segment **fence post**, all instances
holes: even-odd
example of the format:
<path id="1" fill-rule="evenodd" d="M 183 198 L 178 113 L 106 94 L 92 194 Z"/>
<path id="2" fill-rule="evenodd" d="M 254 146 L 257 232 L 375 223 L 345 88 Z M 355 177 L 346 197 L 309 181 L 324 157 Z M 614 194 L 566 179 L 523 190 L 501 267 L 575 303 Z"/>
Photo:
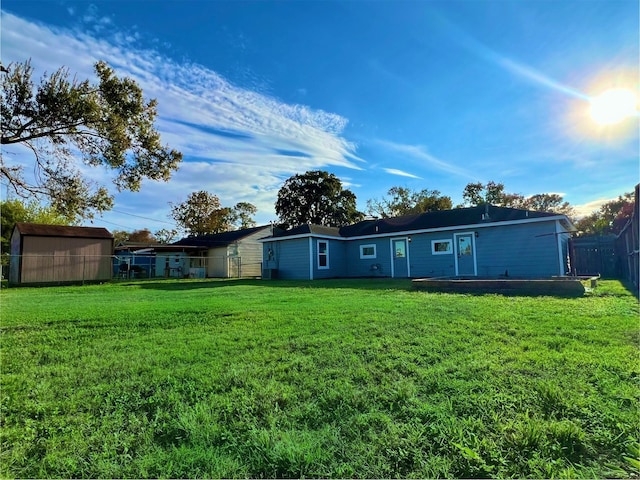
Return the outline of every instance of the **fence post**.
<path id="1" fill-rule="evenodd" d="M 83 264 L 82 281 L 82 285 L 84 286 L 85 281 L 86 263 L 86 255 L 83 255 Z"/>

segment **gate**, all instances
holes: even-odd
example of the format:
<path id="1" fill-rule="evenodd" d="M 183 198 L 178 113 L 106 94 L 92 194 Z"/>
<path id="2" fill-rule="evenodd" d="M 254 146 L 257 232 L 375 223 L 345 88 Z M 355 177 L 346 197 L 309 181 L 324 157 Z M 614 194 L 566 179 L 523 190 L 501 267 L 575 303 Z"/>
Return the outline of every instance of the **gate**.
<path id="1" fill-rule="evenodd" d="M 582 276 L 588 276 L 599 275 L 606 278 L 612 278 L 617 277 L 618 273 L 617 268 L 617 259 L 615 251 L 615 235 L 609 235 L 607 236 L 590 236 L 573 238 L 570 240 L 571 264 L 572 274 Z"/>

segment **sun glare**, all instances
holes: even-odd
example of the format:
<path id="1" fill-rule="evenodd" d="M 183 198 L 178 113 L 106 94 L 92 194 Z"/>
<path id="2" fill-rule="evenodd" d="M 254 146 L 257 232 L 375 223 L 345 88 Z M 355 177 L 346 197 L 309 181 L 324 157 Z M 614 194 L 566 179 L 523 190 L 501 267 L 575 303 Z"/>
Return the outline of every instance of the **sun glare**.
<path id="1" fill-rule="evenodd" d="M 636 114 L 637 100 L 636 96 L 632 91 L 625 89 L 610 89 L 605 91 L 596 97 L 592 98 L 590 112 L 592 119 L 597 123 L 604 126 L 619 123 L 627 118 Z"/>

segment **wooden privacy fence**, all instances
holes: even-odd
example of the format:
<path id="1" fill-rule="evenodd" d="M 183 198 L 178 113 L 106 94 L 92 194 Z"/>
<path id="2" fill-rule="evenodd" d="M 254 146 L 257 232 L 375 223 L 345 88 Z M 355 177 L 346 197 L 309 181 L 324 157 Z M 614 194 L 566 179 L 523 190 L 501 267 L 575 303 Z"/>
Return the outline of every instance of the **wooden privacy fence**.
<path id="1" fill-rule="evenodd" d="M 615 246 L 616 235 L 609 235 L 607 236 L 591 236 L 572 238 L 570 241 L 570 250 L 571 274 L 581 276 L 588 276 L 599 275 L 605 278 L 616 278 L 620 275 Z"/>

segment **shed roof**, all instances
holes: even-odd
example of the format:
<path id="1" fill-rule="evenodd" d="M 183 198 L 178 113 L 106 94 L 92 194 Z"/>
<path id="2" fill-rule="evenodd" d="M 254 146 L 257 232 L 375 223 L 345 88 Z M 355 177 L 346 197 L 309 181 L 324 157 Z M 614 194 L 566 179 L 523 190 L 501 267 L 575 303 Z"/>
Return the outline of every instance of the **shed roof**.
<path id="1" fill-rule="evenodd" d="M 101 227 L 89 227 L 69 226 L 41 224 L 17 222 L 13 230 L 17 230 L 22 236 L 62 237 L 86 238 L 103 239 L 112 239 L 113 235 L 106 229 Z"/>
<path id="2" fill-rule="evenodd" d="M 391 233 L 433 229 L 483 224 L 491 225 L 493 223 L 515 221 L 523 221 L 548 217 L 565 217 L 559 214 L 548 212 L 542 212 L 488 205 L 483 205 L 474 207 L 428 212 L 420 214 L 381 219 L 365 220 L 352 225 L 341 227 L 326 227 L 315 225 L 302 225 L 286 231 L 275 231 L 272 238 L 288 237 L 297 235 L 312 234 L 347 238 L 351 237 L 370 236 Z"/>
<path id="3" fill-rule="evenodd" d="M 221 247 L 229 245 L 262 230 L 270 228 L 269 224 L 261 226 L 237 230 L 215 234 L 204 235 L 184 238 L 170 245 L 184 245 L 204 247 Z"/>

